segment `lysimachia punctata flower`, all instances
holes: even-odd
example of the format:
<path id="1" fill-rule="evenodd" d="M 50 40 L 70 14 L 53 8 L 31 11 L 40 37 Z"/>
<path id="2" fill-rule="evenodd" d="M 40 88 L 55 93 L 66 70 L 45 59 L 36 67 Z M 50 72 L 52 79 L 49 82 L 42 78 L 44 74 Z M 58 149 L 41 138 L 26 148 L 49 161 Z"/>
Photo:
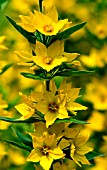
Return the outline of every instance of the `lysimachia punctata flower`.
<path id="1" fill-rule="evenodd" d="M 6 101 L 2 99 L 2 95 L 0 95 L 0 116 L 5 117 L 12 117 L 12 113 L 11 112 L 6 110 L 7 107 L 8 109 L 8 105 Z M 7 129 L 10 124 L 9 122 L 5 122 L 1 120 L 0 121 L 0 130 L 4 130 Z"/>
<path id="2" fill-rule="evenodd" d="M 39 137 L 34 136 L 34 135 L 32 136 L 33 144 L 34 149 L 31 152 L 27 159 L 27 161 L 36 162 L 40 162 L 40 164 L 43 168 L 45 170 L 49 170 L 53 161 L 64 157 L 65 155 L 61 149 L 57 145 L 57 141 L 55 135 L 56 134 L 50 135 L 46 132 L 45 133 L 44 131 L 43 136 Z"/>
<path id="3" fill-rule="evenodd" d="M 43 101 L 38 102 L 36 106 L 36 109 L 42 113 L 43 115 L 44 113 L 44 118 L 46 121 L 46 127 L 48 127 L 48 126 L 53 124 L 57 118 L 62 119 L 70 117 L 68 115 L 68 113 L 65 107 L 65 102 L 61 102 L 59 99 L 59 96 L 54 94 L 53 92 L 46 91 L 45 93 L 44 91 L 43 100 Z"/>
<path id="4" fill-rule="evenodd" d="M 53 124 L 47 128 L 46 127 L 46 123 L 42 122 L 36 122 L 34 123 L 35 127 L 34 135 L 37 136 L 42 136 L 44 131 L 46 131 L 50 134 L 55 134 L 58 141 L 59 139 L 60 141 L 60 137 L 61 139 L 64 135 L 64 133 L 63 133 L 65 130 L 65 123 L 61 123 Z"/>
<path id="5" fill-rule="evenodd" d="M 74 101 L 79 97 L 80 88 L 71 88 L 71 83 L 66 83 L 65 79 L 61 84 L 59 89 L 58 90 L 59 95 L 61 100 L 65 100 L 66 102 L 66 106 L 65 104 L 66 109 L 72 113 L 72 114 L 76 114 L 75 110 L 76 111 L 81 110 L 85 110 L 88 108 Z"/>
<path id="6" fill-rule="evenodd" d="M 73 139 L 73 141 L 71 143 L 71 148 L 70 155 L 74 162 L 78 164 L 80 166 L 82 165 L 79 163 L 86 164 L 90 165 L 90 164 L 85 155 L 86 154 L 94 149 L 86 145 L 86 141 L 87 142 L 89 137 L 87 136 L 83 136 L 79 134 Z"/>
<path id="7" fill-rule="evenodd" d="M 36 32 L 37 29 L 40 33 L 41 33 L 47 36 L 49 36 L 56 35 L 60 30 L 62 28 L 68 23 L 68 19 L 60 20 L 58 22 L 58 15 L 57 11 L 55 7 L 54 6 L 51 10 L 50 9 L 46 15 L 42 13 L 35 10 L 34 9 L 34 13 L 30 12 L 29 11 L 29 16 L 24 16 L 20 15 L 20 17 L 22 21 L 23 22 L 18 24 L 23 27 L 23 28 L 29 32 Z"/>
<path id="8" fill-rule="evenodd" d="M 106 84 L 107 80 L 106 76 L 104 77 L 103 78 L 99 80 L 95 78 L 94 79 L 93 78 L 91 82 L 86 85 L 86 94 L 84 95 L 84 99 L 87 101 L 91 102 L 93 105 L 94 109 L 99 110 L 107 110 L 107 82 Z"/>
<path id="9" fill-rule="evenodd" d="M 77 114 L 74 112 L 80 110 L 84 110 L 88 109 L 84 106 L 75 102 L 76 98 L 77 99 L 79 92 L 80 89 L 76 88 L 71 88 L 71 86 L 69 83 L 67 84 L 63 82 L 58 91 L 53 81 L 50 85 L 50 89 L 49 91 L 45 90 L 45 85 L 43 85 L 43 92 L 39 92 L 31 93 L 31 96 L 27 97 L 27 96 L 21 93 L 20 94 L 23 98 L 24 99 L 24 103 L 16 105 L 15 107 L 23 116 L 22 115 L 21 119 L 27 119 L 33 116 L 37 116 L 37 111 L 41 112 L 42 115 L 44 115 L 44 118 L 46 122 L 46 126 L 47 128 L 54 123 L 56 119 L 60 119 L 69 118 L 68 111 L 69 111 L 74 114 Z M 64 85 L 64 90 L 62 90 L 62 86 Z"/>
<path id="10" fill-rule="evenodd" d="M 35 64 L 36 64 L 49 72 L 51 70 L 55 67 L 59 65 L 61 65 L 61 63 L 67 61 L 67 59 L 62 55 L 61 50 L 61 42 L 58 40 L 56 41 L 47 48 L 46 47 L 46 46 L 38 41 L 36 41 L 36 46 L 35 53 L 36 51 L 36 56 L 33 56 L 32 58 Z"/>
<path id="11" fill-rule="evenodd" d="M 7 50 L 8 48 L 2 44 L 4 41 L 6 37 L 4 36 L 0 36 L 0 50 Z"/>
<path id="12" fill-rule="evenodd" d="M 75 62 L 75 58 L 80 54 L 76 53 L 68 53 L 64 52 L 64 42 L 62 41 L 57 40 L 48 47 L 47 47 L 42 43 L 38 41 L 37 40 L 35 46 L 34 44 L 33 50 L 34 54 L 32 54 L 32 50 L 26 51 L 15 51 L 15 52 L 20 60 L 22 60 L 17 64 L 20 65 L 27 66 L 31 68 L 32 70 L 38 68 L 36 67 L 41 68 L 47 71 L 48 72 L 55 68 L 55 67 L 59 66 L 63 63 L 68 63 L 72 65 L 75 65 L 74 60 Z"/>
<path id="13" fill-rule="evenodd" d="M 69 159 L 66 159 L 63 163 L 63 161 L 60 163 L 58 162 L 53 165 L 53 170 L 76 170 L 75 167 L 75 166 L 73 161 Z"/>

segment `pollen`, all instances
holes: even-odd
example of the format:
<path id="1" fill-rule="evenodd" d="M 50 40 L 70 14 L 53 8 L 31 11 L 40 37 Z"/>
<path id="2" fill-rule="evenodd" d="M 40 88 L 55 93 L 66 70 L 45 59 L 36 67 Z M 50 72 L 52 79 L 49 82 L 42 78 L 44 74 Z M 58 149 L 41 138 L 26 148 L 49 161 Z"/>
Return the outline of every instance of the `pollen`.
<path id="1" fill-rule="evenodd" d="M 52 60 L 51 57 L 46 57 L 44 62 L 46 63 L 44 64 L 51 64 Z"/>
<path id="2" fill-rule="evenodd" d="M 48 153 L 49 148 L 45 146 L 44 147 L 43 145 L 42 150 L 43 155 L 47 155 Z"/>
<path id="3" fill-rule="evenodd" d="M 58 103 L 57 105 L 54 101 L 52 104 L 51 102 L 48 106 L 49 111 L 54 112 L 56 112 L 59 108 Z"/>
<path id="4" fill-rule="evenodd" d="M 45 32 L 49 32 L 49 33 L 53 32 L 54 29 L 52 25 L 51 24 L 49 25 L 44 26 L 44 30 Z"/>

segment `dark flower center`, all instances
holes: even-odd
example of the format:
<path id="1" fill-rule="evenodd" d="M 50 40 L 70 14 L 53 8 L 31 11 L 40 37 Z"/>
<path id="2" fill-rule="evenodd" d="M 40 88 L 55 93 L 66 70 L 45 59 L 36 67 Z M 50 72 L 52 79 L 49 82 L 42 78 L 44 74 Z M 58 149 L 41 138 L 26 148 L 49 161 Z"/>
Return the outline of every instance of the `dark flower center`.
<path id="1" fill-rule="evenodd" d="M 53 32 L 53 26 L 51 24 L 49 25 L 44 26 L 44 30 L 45 32 L 49 32 L 49 33 Z"/>
<path id="2" fill-rule="evenodd" d="M 50 103 L 49 102 L 48 109 L 48 110 L 52 112 L 56 112 L 59 108 L 58 104 L 54 102 Z"/>

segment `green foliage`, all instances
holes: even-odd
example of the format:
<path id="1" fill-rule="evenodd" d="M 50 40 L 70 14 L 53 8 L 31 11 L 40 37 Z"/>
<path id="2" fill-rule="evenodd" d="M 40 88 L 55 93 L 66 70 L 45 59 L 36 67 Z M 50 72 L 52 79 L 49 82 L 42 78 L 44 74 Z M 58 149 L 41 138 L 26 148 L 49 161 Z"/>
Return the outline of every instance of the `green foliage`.
<path id="1" fill-rule="evenodd" d="M 32 148 L 25 145 L 23 145 L 19 143 L 13 141 L 2 139 L 4 141 L 8 143 L 9 144 L 13 145 L 17 147 L 25 150 L 31 152 Z"/>
<path id="2" fill-rule="evenodd" d="M 6 122 L 19 123 L 32 123 L 36 122 L 41 121 L 41 119 L 37 117 L 32 117 L 28 119 L 24 120 L 17 119 L 13 118 L 4 117 L 0 117 L 0 120 L 6 121 Z"/>
<path id="3" fill-rule="evenodd" d="M 32 148 L 33 148 L 32 143 L 32 142 L 31 138 L 29 138 L 26 136 L 25 136 L 17 130 L 13 128 L 12 128 L 15 132 L 18 138 L 23 144 Z"/>
<path id="4" fill-rule="evenodd" d="M 78 24 L 71 27 L 67 29 L 62 32 L 61 32 L 54 36 L 50 39 L 50 43 L 49 44 L 53 43 L 54 41 L 59 40 L 67 39 L 70 35 L 84 27 L 84 25 L 87 23 L 85 22 Z"/>
<path id="5" fill-rule="evenodd" d="M 38 76 L 37 76 L 34 74 L 21 72 L 20 74 L 27 78 L 33 79 L 36 80 L 42 80 L 42 78 Z"/>
<path id="6" fill-rule="evenodd" d="M 0 75 L 1 75 L 10 68 L 13 64 L 14 63 L 10 63 L 6 65 L 1 69 Z"/>
<path id="7" fill-rule="evenodd" d="M 90 152 L 86 154 L 86 158 L 89 160 L 91 160 L 98 156 L 105 156 L 105 154 L 100 153 L 96 152 L 92 151 L 94 152 Z"/>
<path id="8" fill-rule="evenodd" d="M 56 73 L 55 76 L 81 76 L 91 74 L 95 72 L 93 71 L 85 71 L 87 70 L 74 71 L 72 69 L 68 69 L 70 70 L 67 70 L 59 72 Z"/>
<path id="9" fill-rule="evenodd" d="M 32 123 L 40 121 L 46 122 L 45 121 L 43 118 L 33 117 L 32 117 L 28 119 L 22 120 L 13 118 L 1 117 L 0 116 L 0 120 L 7 121 L 5 122 L 19 123 Z M 88 124 L 88 122 L 79 120 L 72 118 L 66 118 L 64 119 L 58 119 L 54 122 L 56 123 L 60 123 L 63 122 L 67 123 L 71 123 L 84 124 Z"/>
<path id="10" fill-rule="evenodd" d="M 11 24 L 16 28 L 16 30 L 20 32 L 30 43 L 35 44 L 36 40 L 36 38 L 34 34 L 29 32 L 25 30 L 20 26 L 13 20 L 9 17 L 6 15 L 6 17 Z"/>
<path id="11" fill-rule="evenodd" d="M 0 9 L 1 11 L 5 8 L 8 3 L 8 0 L 0 0 Z"/>
<path id="12" fill-rule="evenodd" d="M 58 119 L 54 122 L 57 123 L 70 123 L 83 124 L 88 124 L 88 122 L 79 120 L 72 118 L 67 118 L 63 119 Z"/>

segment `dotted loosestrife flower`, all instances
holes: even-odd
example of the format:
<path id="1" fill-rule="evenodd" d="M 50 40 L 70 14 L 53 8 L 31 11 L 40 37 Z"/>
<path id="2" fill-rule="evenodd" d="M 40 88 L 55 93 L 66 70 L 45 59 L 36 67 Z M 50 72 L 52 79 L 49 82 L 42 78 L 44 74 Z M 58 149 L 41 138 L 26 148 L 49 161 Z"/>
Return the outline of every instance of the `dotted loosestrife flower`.
<path id="1" fill-rule="evenodd" d="M 61 65 L 64 61 L 64 63 L 68 63 L 72 65 L 75 65 L 74 60 L 79 54 L 77 53 L 68 53 L 64 52 L 64 42 L 58 40 L 53 43 L 47 48 L 45 45 L 38 41 L 37 40 L 33 50 L 34 54 L 33 56 L 32 54 L 32 50 L 26 51 L 15 51 L 16 54 L 21 61 L 17 64 L 19 65 L 28 66 L 30 67 L 30 69 L 34 70 L 38 67 L 39 69 L 40 67 L 48 71 L 48 72 L 52 70 L 55 67 Z"/>
<path id="2" fill-rule="evenodd" d="M 7 117 L 12 117 L 12 113 L 6 110 L 5 110 L 8 106 L 7 102 L 6 101 L 2 99 L 2 95 L 0 95 L 0 116 Z M 0 130 L 4 130 L 7 129 L 10 124 L 9 122 L 5 122 L 0 120 Z"/>
<path id="3" fill-rule="evenodd" d="M 27 159 L 27 161 L 36 162 L 40 162 L 40 164 L 43 168 L 45 170 L 49 170 L 54 159 L 55 160 L 56 160 L 64 157 L 65 155 L 61 149 L 57 145 L 57 141 L 54 134 L 53 135 L 49 135 L 46 131 L 45 133 L 44 131 L 43 136 L 40 137 L 32 136 L 33 144 L 34 149 L 31 152 Z"/>
<path id="4" fill-rule="evenodd" d="M 6 37 L 4 36 L 0 36 L 0 50 L 6 50 L 9 49 L 2 44 L 4 41 Z"/>
<path id="5" fill-rule="evenodd" d="M 55 7 L 51 8 L 53 9 L 50 9 L 46 15 L 41 13 L 42 12 L 39 12 L 35 10 L 34 9 L 34 14 L 30 12 L 29 11 L 29 16 L 24 16 L 20 15 L 19 17 L 20 17 L 22 21 L 23 22 L 18 24 L 23 27 L 23 28 L 29 32 L 35 32 L 37 30 L 41 33 L 48 36 L 56 35 L 60 30 L 68 21 L 68 19 L 60 20 L 58 22 L 58 15 L 57 11 Z"/>
<path id="6" fill-rule="evenodd" d="M 42 122 L 36 122 L 34 123 L 35 127 L 34 135 L 39 137 L 43 135 L 44 131 L 46 131 L 50 134 L 53 135 L 51 134 L 55 134 L 58 141 L 59 141 L 62 136 L 64 136 L 64 133 L 63 133 L 65 129 L 65 123 L 61 123 L 53 124 L 47 128 L 46 127 L 46 123 Z"/>
<path id="7" fill-rule="evenodd" d="M 58 162 L 53 165 L 53 170 L 77 170 L 73 167 L 75 167 L 74 162 L 72 160 L 68 159 L 67 158 L 65 162 L 61 162 L 61 164 Z"/>
<path id="8" fill-rule="evenodd" d="M 88 108 L 86 107 L 81 105 L 81 104 L 74 102 L 79 96 L 78 97 L 80 89 L 81 88 L 71 88 L 71 83 L 67 83 L 67 85 L 65 79 L 62 84 L 61 83 L 59 90 L 58 88 L 59 97 L 60 95 L 60 100 L 65 100 L 66 104 L 65 106 L 67 110 L 71 112 L 72 114 L 76 114 L 75 110 L 76 111 L 81 110 L 85 110 Z"/>
<path id="9" fill-rule="evenodd" d="M 25 95 L 21 93 L 19 93 L 22 97 L 24 99 L 24 103 L 19 104 L 15 106 L 16 110 L 23 115 L 22 116 L 20 119 L 27 119 L 31 117 L 35 112 L 35 102 L 39 101 L 40 99 L 41 101 L 42 96 L 42 92 L 37 92 L 34 94 L 33 92 L 30 97 L 28 97 Z M 34 99 L 35 97 L 35 101 Z"/>
<path id="10" fill-rule="evenodd" d="M 44 100 L 43 101 L 39 101 L 36 105 L 36 109 L 41 112 L 41 113 L 45 115 L 44 118 L 46 121 L 46 127 L 48 127 L 48 126 L 53 124 L 57 118 L 62 119 L 70 117 L 68 115 L 68 113 L 65 107 L 65 103 L 60 101 L 58 95 L 56 95 L 52 92 L 50 92 L 46 91 L 45 93 L 44 91 L 43 98 Z"/>
<path id="11" fill-rule="evenodd" d="M 73 142 L 71 144 L 71 148 L 70 155 L 71 157 L 74 161 L 76 163 L 80 166 L 82 165 L 78 162 L 81 162 L 82 164 L 86 164 L 90 165 L 89 161 L 87 160 L 85 154 L 93 150 L 93 148 L 86 146 L 86 143 L 88 139 L 88 136 L 82 136 L 79 134 L 78 136 L 74 138 Z"/>
<path id="12" fill-rule="evenodd" d="M 62 56 L 61 51 L 61 42 L 58 40 L 56 41 L 47 48 L 46 47 L 45 45 L 38 41 L 36 41 L 36 50 L 35 48 L 36 54 L 38 56 L 33 56 L 32 58 L 33 60 L 36 64 L 49 72 L 51 70 L 55 67 L 59 65 L 61 65 L 61 63 L 66 61 L 66 58 Z"/>

